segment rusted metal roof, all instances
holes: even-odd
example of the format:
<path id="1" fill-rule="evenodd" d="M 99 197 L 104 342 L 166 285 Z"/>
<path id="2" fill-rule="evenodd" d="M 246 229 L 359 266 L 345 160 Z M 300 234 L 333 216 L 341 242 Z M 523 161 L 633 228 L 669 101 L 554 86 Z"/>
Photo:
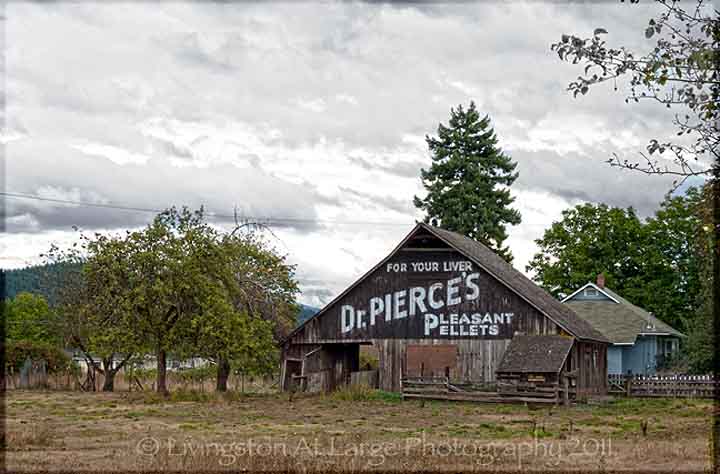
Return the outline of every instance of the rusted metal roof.
<path id="1" fill-rule="evenodd" d="M 517 335 L 512 338 L 505 352 L 496 372 L 501 373 L 505 372 L 528 373 L 559 373 L 573 345 L 573 338 L 557 335 Z"/>

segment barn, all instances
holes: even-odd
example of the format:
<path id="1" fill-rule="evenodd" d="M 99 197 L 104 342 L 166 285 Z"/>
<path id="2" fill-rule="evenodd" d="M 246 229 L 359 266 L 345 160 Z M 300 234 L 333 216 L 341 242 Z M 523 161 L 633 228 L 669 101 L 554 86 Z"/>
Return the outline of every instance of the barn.
<path id="1" fill-rule="evenodd" d="M 361 347 L 378 355 L 377 386 L 386 391 L 401 391 L 403 376 L 443 376 L 453 380 L 494 383 L 499 376 L 535 380 L 546 375 L 531 373 L 534 367 L 555 377 L 566 375 L 575 395 L 605 394 L 607 387 L 607 339 L 567 306 L 560 303 L 484 245 L 462 235 L 419 222 L 390 254 L 311 318 L 296 328 L 281 343 L 281 390 L 295 390 L 328 391 L 348 383 L 358 370 Z"/>

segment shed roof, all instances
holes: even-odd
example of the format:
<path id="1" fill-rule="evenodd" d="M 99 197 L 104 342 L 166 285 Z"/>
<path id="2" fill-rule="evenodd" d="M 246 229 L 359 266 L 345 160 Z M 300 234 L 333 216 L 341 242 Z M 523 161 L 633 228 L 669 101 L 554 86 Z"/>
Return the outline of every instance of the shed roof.
<path id="1" fill-rule="evenodd" d="M 580 317 L 585 320 L 606 337 L 612 344 L 634 344 L 638 335 L 669 335 L 679 337 L 684 337 L 684 335 L 645 310 L 633 304 L 608 288 L 604 287 L 600 290 L 612 299 L 603 301 L 587 300 L 567 300 L 564 304 L 568 306 Z"/>
<path id="2" fill-rule="evenodd" d="M 540 373 L 559 373 L 573 345 L 573 339 L 565 336 L 557 335 L 516 335 L 511 340 L 498 367 L 497 372 Z"/>

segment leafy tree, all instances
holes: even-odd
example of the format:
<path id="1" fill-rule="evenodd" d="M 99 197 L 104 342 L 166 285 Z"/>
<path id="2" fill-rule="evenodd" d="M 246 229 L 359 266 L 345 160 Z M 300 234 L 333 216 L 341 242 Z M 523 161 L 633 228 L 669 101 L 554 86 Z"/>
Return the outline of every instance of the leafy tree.
<path id="1" fill-rule="evenodd" d="M 702 193 L 692 187 L 685 196 L 667 196 L 654 216 L 642 222 L 631 208 L 627 209 L 612 208 L 605 205 L 584 204 L 565 211 L 561 220 L 553 224 L 536 243 L 541 248 L 526 268 L 534 272 L 536 281 L 556 296 L 567 295 L 589 281 L 594 281 L 598 273 L 604 273 L 607 285 L 634 303 L 657 315 L 661 319 L 682 330 L 694 314 L 700 289 L 699 260 L 695 243 L 700 227 L 698 213 Z"/>
<path id="2" fill-rule="evenodd" d="M 647 257 L 638 243 L 645 240 L 645 233 L 641 222 L 632 208 L 624 209 L 610 207 L 606 205 L 583 204 L 563 211 L 561 220 L 553 223 L 549 229 L 545 231 L 542 238 L 535 241 L 540 249 L 527 266 L 527 270 L 534 272 L 536 281 L 552 294 L 556 296 L 567 295 L 589 281 L 593 281 L 599 273 L 605 273 L 607 285 L 623 292 L 631 282 L 641 278 L 642 261 Z"/>
<path id="3" fill-rule="evenodd" d="M 95 390 L 94 372 L 98 370 L 104 377 L 102 391 L 113 391 L 115 376 L 142 348 L 142 336 L 134 330 L 127 302 L 118 288 L 123 286 L 124 281 L 116 282 L 112 278 L 124 275 L 125 269 L 117 270 L 122 266 L 121 249 L 117 240 L 98 234 L 92 238 L 81 235 L 80 244 L 76 243 L 71 249 L 62 250 L 54 245 L 45 257 L 56 265 L 46 265 L 45 268 L 62 267 L 63 271 L 50 273 L 56 280 L 53 286 L 54 331 L 62 337 L 66 346 L 79 350 L 85 359 L 88 367 L 95 368 L 87 372 L 87 385 Z"/>
<path id="4" fill-rule="evenodd" d="M 182 339 L 189 344 L 185 352 L 204 357 L 214 361 L 217 365 L 217 391 L 227 391 L 227 381 L 232 369 L 251 374 L 266 374 L 277 366 L 278 351 L 276 345 L 277 340 L 287 334 L 291 328 L 298 310 L 294 301 L 298 290 L 293 274 L 294 269 L 252 232 L 238 234 L 234 233 L 226 235 L 218 235 L 215 243 L 219 257 L 212 265 L 213 279 L 208 280 L 207 293 L 209 297 L 188 328 L 190 334 Z"/>
<path id="5" fill-rule="evenodd" d="M 221 244 L 228 271 L 229 278 L 225 280 L 231 296 L 230 300 L 236 312 L 247 317 L 239 319 L 240 327 L 226 339 L 221 347 L 225 352 L 218 352 L 218 390 L 225 390 L 228 371 L 231 365 L 246 373 L 257 374 L 267 373 L 277 366 L 278 353 L 275 342 L 286 336 L 293 327 L 298 310 L 295 299 L 299 290 L 294 277 L 294 267 L 288 264 L 283 256 L 279 255 L 271 249 L 253 232 L 238 234 L 234 233 L 223 237 Z"/>
<path id="6" fill-rule="evenodd" d="M 218 389 L 225 390 L 231 364 L 250 372 L 268 369 L 268 364 L 277 359 L 275 339 L 290 330 L 298 309 L 294 302 L 297 290 L 292 267 L 252 235 L 220 234 L 205 222 L 203 212 L 172 208 L 160 213 L 145 229 L 113 236 L 96 235 L 92 238 L 83 237 L 81 246 L 64 252 L 52 249 L 53 260 L 62 262 L 77 271 L 64 273 L 68 278 L 59 287 L 58 322 L 69 344 L 80 349 L 90 364 L 95 365 L 93 354 L 100 355 L 106 382 L 105 390 L 112 390 L 114 374 L 136 355 L 154 351 L 157 361 L 156 390 L 167 393 L 167 360 L 169 352 L 178 357 L 201 356 L 216 361 L 218 368 Z M 116 355 L 122 356 L 120 364 L 112 365 Z"/>
<path id="7" fill-rule="evenodd" d="M 698 234 L 701 230 L 700 210 L 703 205 L 702 190 L 698 188 L 689 188 L 684 196 L 667 196 L 654 216 L 646 220 L 647 241 L 645 245 L 648 256 L 644 263 L 644 272 L 647 276 L 644 280 L 642 287 L 628 293 L 630 299 L 644 302 L 645 307 L 679 329 L 687 327 L 688 320 L 694 318 L 701 289 L 700 273 L 702 262 L 697 245 Z"/>
<path id="8" fill-rule="evenodd" d="M 708 184 L 703 189 L 701 204 L 698 209 L 701 226 L 695 235 L 696 243 L 695 247 L 699 264 L 699 275 L 700 289 L 696 301 L 696 310 L 695 317 L 688 323 L 688 348 L 689 364 L 692 371 L 705 374 L 717 369 L 718 363 L 717 337 L 720 332 L 718 326 L 718 318 L 713 316 L 717 310 L 714 306 L 718 301 L 713 292 L 717 290 L 717 260 L 713 261 L 712 255 L 714 247 L 718 245 L 717 235 L 713 226 L 717 218 L 714 214 L 719 196 L 714 194 L 719 189 Z"/>
<path id="9" fill-rule="evenodd" d="M 154 351 L 157 359 L 157 371 L 156 390 L 160 393 L 167 393 L 167 354 L 170 349 L 183 343 L 182 338 L 193 319 L 199 316 L 211 297 L 215 296 L 213 290 L 213 283 L 217 278 L 213 265 L 220 257 L 217 246 L 213 245 L 216 232 L 203 221 L 203 209 L 193 212 L 186 208 L 179 210 L 172 208 L 158 215 L 145 229 L 127 234 L 122 244 L 124 263 L 115 270 L 125 273 L 123 285 L 114 288 L 122 294 L 129 307 L 132 325 Z M 123 278 L 117 277 L 113 279 L 119 286 Z"/>
<path id="10" fill-rule="evenodd" d="M 41 296 L 26 292 L 21 292 L 12 299 L 8 299 L 3 302 L 3 316 L 5 324 L 5 334 L 6 340 L 15 342 L 20 341 L 49 344 L 55 343 L 56 339 L 51 332 L 50 319 L 50 309 L 45 299 Z"/>
<path id="11" fill-rule="evenodd" d="M 717 10 L 703 0 L 697 0 L 692 8 L 685 10 L 677 0 L 655 0 L 662 10 L 657 17 L 649 20 L 644 34 L 647 39 L 656 38 L 655 47 L 648 53 L 643 55 L 631 52 L 624 47 L 609 47 L 602 36 L 608 33 L 605 28 L 596 28 L 592 37 L 584 39 L 577 36 L 563 34 L 559 43 L 552 44 L 551 49 L 557 52 L 561 60 L 585 64 L 584 74 L 568 85 L 574 96 L 586 94 L 596 84 L 612 80 L 617 91 L 617 79 L 623 76 L 630 76 L 630 93 L 625 102 L 653 101 L 664 107 L 679 109 L 680 113 L 675 114 L 674 122 L 679 138 L 672 140 L 652 139 L 647 147 L 647 154 L 641 153 L 643 160 L 636 162 L 616 156 L 608 160 L 611 165 L 652 174 L 675 175 L 682 181 L 690 176 L 710 174 L 712 160 L 720 160 L 720 135 L 717 124 L 720 119 L 720 77 L 717 66 L 720 61 L 720 24 Z M 657 151 L 663 161 L 651 158 Z M 672 156 L 667 160 L 666 151 Z"/>
<path id="12" fill-rule="evenodd" d="M 519 224 L 521 220 L 520 212 L 510 207 L 514 200 L 511 196 L 509 188 L 517 178 L 516 164 L 498 148 L 496 135 L 490 124 L 489 116 L 481 118 L 473 101 L 466 111 L 461 105 L 456 109 L 451 109 L 451 117 L 447 126 L 438 124 L 438 137 L 425 137 L 434 162 L 428 170 L 421 170 L 421 178 L 428 195 L 423 199 L 414 196 L 414 206 L 426 212 L 425 221 L 468 236 L 487 245 L 508 261 L 512 261 L 512 255 L 508 247 L 502 247 L 507 237 L 506 226 Z"/>

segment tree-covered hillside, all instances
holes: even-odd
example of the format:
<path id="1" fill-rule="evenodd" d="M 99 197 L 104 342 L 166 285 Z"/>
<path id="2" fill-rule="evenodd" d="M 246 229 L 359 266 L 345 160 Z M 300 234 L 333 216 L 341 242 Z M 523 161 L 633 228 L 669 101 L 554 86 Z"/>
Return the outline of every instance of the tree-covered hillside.
<path id="1" fill-rule="evenodd" d="M 3 290 L 3 299 L 8 298 L 14 298 L 18 293 L 25 292 L 41 295 L 52 305 L 58 290 L 57 285 L 62 280 L 62 276 L 69 268 L 69 264 L 61 263 L 56 264 L 38 265 L 20 269 L 2 270 L 5 284 Z"/>
<path id="2" fill-rule="evenodd" d="M 13 298 L 18 294 L 22 292 L 26 292 L 41 295 L 52 305 L 54 299 L 53 295 L 57 293 L 57 289 L 55 285 L 62 280 L 62 272 L 67 271 L 67 264 L 48 264 L 10 270 L 1 270 L 5 280 L 4 294 L 2 299 Z M 318 308 L 302 304 L 300 304 L 300 311 L 297 317 L 297 325 L 301 324 L 315 314 L 318 310 Z"/>

